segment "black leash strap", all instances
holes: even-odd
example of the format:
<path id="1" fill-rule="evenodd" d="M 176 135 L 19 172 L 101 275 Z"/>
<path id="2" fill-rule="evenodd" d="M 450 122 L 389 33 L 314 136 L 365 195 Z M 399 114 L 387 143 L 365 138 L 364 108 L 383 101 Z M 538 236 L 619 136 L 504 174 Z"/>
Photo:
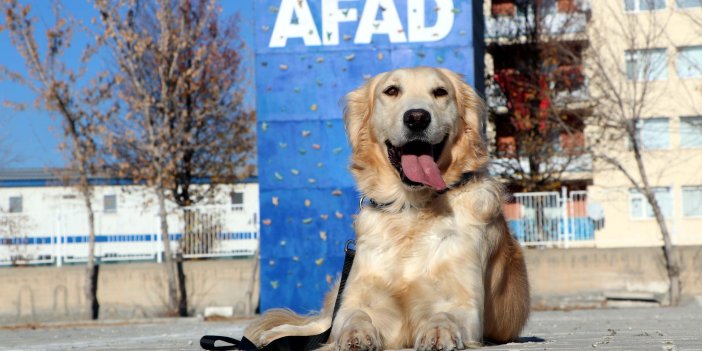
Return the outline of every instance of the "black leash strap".
<path id="1" fill-rule="evenodd" d="M 200 341 L 200 345 L 204 350 L 215 351 L 233 350 L 246 351 L 309 351 L 317 349 L 327 342 L 331 332 L 331 325 L 327 330 L 317 335 L 305 336 L 288 336 L 277 339 L 260 349 L 252 342 L 248 339 L 244 337 L 240 340 L 224 336 L 208 335 L 203 336 Z M 345 287 L 355 256 L 355 241 L 349 239 L 345 246 L 345 257 L 337 295 L 332 316 L 332 324 L 341 304 L 341 297 Z M 219 341 L 227 344 L 219 346 L 214 345 Z"/>

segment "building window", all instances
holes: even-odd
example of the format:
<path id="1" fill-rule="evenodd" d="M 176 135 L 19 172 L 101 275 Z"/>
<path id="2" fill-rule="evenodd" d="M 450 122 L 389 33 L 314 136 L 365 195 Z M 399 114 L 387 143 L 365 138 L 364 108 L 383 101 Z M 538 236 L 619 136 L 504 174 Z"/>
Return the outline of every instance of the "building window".
<path id="1" fill-rule="evenodd" d="M 634 219 L 648 219 L 655 218 L 652 207 L 648 202 L 643 194 L 634 189 L 630 189 L 629 198 L 630 216 Z M 652 189 L 655 198 L 661 210 L 664 217 L 670 218 L 672 215 L 672 195 L 669 187 L 657 187 Z"/>
<path id="2" fill-rule="evenodd" d="M 694 116 L 690 117 L 680 117 L 680 148 L 702 148 L 702 116 Z"/>
<path id="3" fill-rule="evenodd" d="M 22 196 L 12 196 L 10 197 L 9 198 L 9 213 L 22 213 L 23 211 L 23 200 Z"/>
<path id="4" fill-rule="evenodd" d="M 231 193 L 231 202 L 232 210 L 243 210 L 244 208 L 244 193 L 242 192 L 236 192 L 236 191 Z"/>
<path id="5" fill-rule="evenodd" d="M 702 186 L 683 186 L 682 189 L 683 215 L 686 217 L 702 217 Z"/>
<path id="6" fill-rule="evenodd" d="M 679 8 L 683 8 L 683 9 L 687 8 L 702 7 L 702 0 L 676 0 L 676 6 Z"/>
<path id="7" fill-rule="evenodd" d="M 625 0 L 625 9 L 627 12 L 646 11 L 657 10 L 665 8 L 666 0 Z"/>
<path id="8" fill-rule="evenodd" d="M 668 149 L 670 145 L 669 128 L 669 118 L 647 118 L 639 120 L 638 133 L 639 143 L 641 150 L 653 150 Z"/>
<path id="9" fill-rule="evenodd" d="M 104 211 L 106 213 L 116 213 L 117 211 L 117 200 L 116 195 L 104 195 L 103 199 Z"/>
<path id="10" fill-rule="evenodd" d="M 688 47 L 684 47 L 678 48 L 678 53 L 676 63 L 678 76 L 682 78 L 693 78 L 702 77 L 702 46 L 692 46 Z"/>
<path id="11" fill-rule="evenodd" d="M 655 49 L 629 50 L 626 51 L 626 72 L 628 80 L 663 80 L 667 78 L 667 71 L 666 48 L 657 48 Z"/>

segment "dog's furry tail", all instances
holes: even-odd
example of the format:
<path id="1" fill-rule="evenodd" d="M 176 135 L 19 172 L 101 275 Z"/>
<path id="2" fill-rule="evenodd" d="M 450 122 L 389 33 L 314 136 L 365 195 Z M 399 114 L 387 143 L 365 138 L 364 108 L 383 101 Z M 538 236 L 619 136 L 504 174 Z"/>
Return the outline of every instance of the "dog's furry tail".
<path id="1" fill-rule="evenodd" d="M 277 308 L 266 311 L 263 315 L 252 322 L 244 331 L 244 336 L 253 342 L 260 348 L 275 340 L 285 336 L 309 336 L 319 334 L 326 330 L 331 326 L 333 305 L 338 289 L 338 284 L 326 295 L 324 306 L 319 315 L 300 315 L 288 309 Z"/>

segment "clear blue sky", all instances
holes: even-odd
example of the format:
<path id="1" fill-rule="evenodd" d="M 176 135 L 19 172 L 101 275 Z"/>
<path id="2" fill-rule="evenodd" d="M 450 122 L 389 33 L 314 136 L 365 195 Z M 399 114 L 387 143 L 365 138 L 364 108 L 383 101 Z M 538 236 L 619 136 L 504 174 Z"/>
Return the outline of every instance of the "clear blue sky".
<path id="1" fill-rule="evenodd" d="M 16 161 L 9 164 L 0 164 L 0 168 L 32 168 L 55 167 L 64 165 L 64 158 L 57 146 L 61 140 L 61 134 L 57 123 L 47 112 L 33 108 L 34 95 L 31 90 L 19 85 L 0 80 L 0 104 L 4 101 L 23 102 L 30 107 L 22 112 L 0 105 L 0 148 L 8 146 Z M 243 53 L 246 57 L 244 67 L 248 72 L 248 81 L 253 82 L 252 70 L 253 54 L 251 49 L 253 41 L 253 0 L 221 0 L 222 16 L 229 16 L 240 13 L 240 38 L 250 48 Z M 0 64 L 14 71 L 26 73 L 23 61 L 12 45 L 6 32 L 0 32 Z M 20 2 L 31 5 L 33 15 L 38 16 L 37 31 L 41 40 L 47 24 L 52 23 L 54 17 L 48 0 L 21 0 Z M 64 0 L 64 9 L 74 17 L 88 24 L 95 13 L 92 3 L 86 0 Z M 79 61 L 80 49 L 67 53 L 68 61 Z M 246 98 L 253 107 L 253 93 Z M 4 16 L 0 16 L 0 23 L 4 22 Z M 76 44 L 81 38 L 76 36 Z M 44 45 L 43 41 L 39 45 Z"/>

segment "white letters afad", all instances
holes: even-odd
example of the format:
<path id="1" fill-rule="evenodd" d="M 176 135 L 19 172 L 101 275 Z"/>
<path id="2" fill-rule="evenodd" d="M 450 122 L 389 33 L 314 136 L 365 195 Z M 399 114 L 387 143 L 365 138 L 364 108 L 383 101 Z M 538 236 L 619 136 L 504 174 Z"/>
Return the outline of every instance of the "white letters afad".
<path id="1" fill-rule="evenodd" d="M 282 0 L 276 19 L 269 44 L 270 48 L 281 48 L 287 45 L 288 39 L 295 38 L 302 39 L 305 46 L 334 45 L 339 45 L 339 24 L 343 22 L 359 22 L 354 37 L 354 44 L 370 44 L 374 35 L 386 35 L 391 43 L 420 42 L 429 42 L 441 40 L 451 32 L 454 22 L 453 0 L 398 0 L 406 3 L 407 13 L 407 27 L 403 26 L 394 0 L 366 0 L 360 15 L 357 8 L 347 6 L 360 0 L 321 0 L 322 6 L 321 20 L 322 24 L 321 36 L 316 25 L 310 8 L 306 0 Z M 425 17 L 425 1 L 433 1 L 437 14 L 436 23 L 427 24 Z"/>

